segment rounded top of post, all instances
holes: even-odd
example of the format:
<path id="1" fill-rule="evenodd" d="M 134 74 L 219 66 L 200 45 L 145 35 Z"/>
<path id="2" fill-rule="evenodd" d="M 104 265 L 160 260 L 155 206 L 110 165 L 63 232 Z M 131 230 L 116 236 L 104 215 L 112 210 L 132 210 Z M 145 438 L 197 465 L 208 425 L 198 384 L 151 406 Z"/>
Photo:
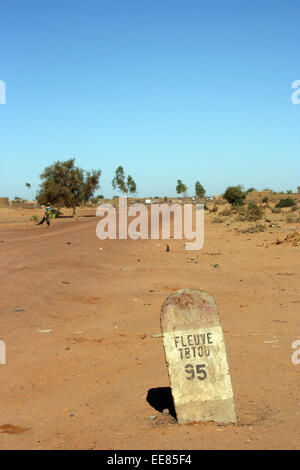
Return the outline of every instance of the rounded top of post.
<path id="1" fill-rule="evenodd" d="M 220 324 L 218 309 L 215 301 L 211 295 L 204 291 L 193 289 L 181 289 L 168 296 L 161 308 L 161 327 L 163 332 L 180 330 L 187 328 L 199 328 L 209 326 L 219 326 Z"/>

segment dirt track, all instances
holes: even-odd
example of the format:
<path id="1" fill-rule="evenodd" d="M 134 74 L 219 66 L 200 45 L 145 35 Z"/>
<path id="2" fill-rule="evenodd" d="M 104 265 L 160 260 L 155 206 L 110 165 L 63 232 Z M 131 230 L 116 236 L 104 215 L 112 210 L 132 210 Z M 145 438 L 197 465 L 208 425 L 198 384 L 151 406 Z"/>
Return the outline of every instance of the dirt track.
<path id="1" fill-rule="evenodd" d="M 293 365 L 291 343 L 299 337 L 299 308 L 300 300 L 299 247 L 282 244 L 263 247 L 264 239 L 273 242 L 277 235 L 266 233 L 236 234 L 224 224 L 205 224 L 205 247 L 200 252 L 184 251 L 184 241 L 169 240 L 170 252 L 165 252 L 165 241 L 100 241 L 95 234 L 97 218 L 90 218 L 77 221 L 56 221 L 50 228 L 31 226 L 25 230 L 1 229 L 0 236 L 1 299 L 0 322 L 0 337 L 7 345 L 7 365 L 0 365 L 0 449 L 299 449 L 299 383 L 300 365 Z M 151 337 L 160 333 L 160 306 L 170 293 L 184 287 L 206 290 L 216 298 L 223 326 L 239 422 L 238 426 L 218 426 L 214 423 L 179 426 L 171 415 L 161 414 L 162 409 L 171 407 L 168 377 L 161 337 Z"/>

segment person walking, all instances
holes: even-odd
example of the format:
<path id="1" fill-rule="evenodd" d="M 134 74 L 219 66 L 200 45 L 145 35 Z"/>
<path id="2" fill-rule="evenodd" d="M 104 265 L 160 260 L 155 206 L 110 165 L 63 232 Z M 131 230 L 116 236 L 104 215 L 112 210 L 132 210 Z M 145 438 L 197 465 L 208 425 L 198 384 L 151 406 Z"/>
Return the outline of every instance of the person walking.
<path id="1" fill-rule="evenodd" d="M 49 203 L 46 207 L 43 218 L 42 218 L 40 222 L 35 225 L 41 225 L 45 222 L 47 223 L 48 227 L 50 226 L 50 222 L 51 214 L 53 210 Z"/>

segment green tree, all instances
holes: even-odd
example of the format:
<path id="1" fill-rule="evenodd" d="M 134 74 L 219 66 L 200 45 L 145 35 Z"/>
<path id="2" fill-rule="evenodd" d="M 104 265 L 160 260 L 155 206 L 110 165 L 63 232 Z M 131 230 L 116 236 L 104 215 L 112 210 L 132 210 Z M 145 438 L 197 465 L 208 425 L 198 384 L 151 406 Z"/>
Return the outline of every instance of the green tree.
<path id="1" fill-rule="evenodd" d="M 27 200 L 17 196 L 16 195 L 12 201 L 13 204 L 16 204 L 27 203 Z"/>
<path id="2" fill-rule="evenodd" d="M 129 175 L 128 174 L 127 181 L 127 189 L 129 193 L 134 194 L 135 194 L 137 189 L 136 184 L 132 177 Z"/>
<path id="3" fill-rule="evenodd" d="M 42 180 L 37 196 L 38 203 L 44 205 L 49 204 L 63 206 L 73 209 L 73 216 L 77 216 L 76 207 L 90 199 L 99 185 L 99 181 L 101 174 L 100 170 L 85 171 L 74 164 L 75 159 L 71 159 L 64 161 L 57 161 L 51 165 L 45 168 L 43 172 L 40 176 Z"/>
<path id="4" fill-rule="evenodd" d="M 27 182 L 26 181 L 25 186 L 28 190 L 31 190 L 31 184 Z M 31 198 L 34 198 L 33 192 L 31 191 L 30 191 L 31 193 Z"/>
<path id="5" fill-rule="evenodd" d="M 237 186 L 233 186 L 227 187 L 227 188 L 223 196 L 230 204 L 237 205 L 243 205 L 243 202 L 246 196 L 245 195 L 240 184 Z"/>
<path id="6" fill-rule="evenodd" d="M 112 183 L 113 189 L 117 189 L 122 192 L 123 195 L 128 192 L 127 185 L 126 187 L 125 175 L 124 170 L 122 166 L 120 166 L 116 169 L 115 174 L 115 175 L 112 181 Z"/>
<path id="7" fill-rule="evenodd" d="M 204 188 L 198 180 L 195 184 L 195 193 L 198 198 L 201 199 L 203 198 L 206 192 Z"/>
<path id="8" fill-rule="evenodd" d="M 286 190 L 286 194 L 293 194 L 293 191 L 291 190 Z"/>
<path id="9" fill-rule="evenodd" d="M 185 197 L 187 190 L 187 186 L 181 181 L 183 180 L 178 179 L 177 182 L 176 190 L 177 194 L 184 194 Z"/>
<path id="10" fill-rule="evenodd" d="M 115 170 L 115 175 L 112 181 L 113 190 L 114 189 L 118 189 L 123 195 L 128 193 L 135 194 L 137 189 L 135 181 L 133 179 L 129 174 L 127 177 L 127 182 L 124 170 L 122 166 L 120 166 Z"/>
<path id="11" fill-rule="evenodd" d="M 246 195 L 251 192 L 256 191 L 257 191 L 257 189 L 253 187 L 249 187 L 251 188 L 248 188 L 245 192 Z"/>

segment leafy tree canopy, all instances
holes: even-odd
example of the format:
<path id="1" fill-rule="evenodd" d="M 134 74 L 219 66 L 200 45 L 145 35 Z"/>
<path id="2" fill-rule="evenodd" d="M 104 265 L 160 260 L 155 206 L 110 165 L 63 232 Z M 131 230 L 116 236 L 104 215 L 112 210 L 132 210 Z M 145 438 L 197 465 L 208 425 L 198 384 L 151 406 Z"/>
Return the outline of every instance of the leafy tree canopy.
<path id="1" fill-rule="evenodd" d="M 246 197 L 244 192 L 243 191 L 243 187 L 240 185 L 236 186 L 232 186 L 228 187 L 227 188 L 223 196 L 228 202 L 234 205 L 242 205 L 245 198 Z"/>
<path id="2" fill-rule="evenodd" d="M 51 165 L 45 168 L 43 172 L 40 176 L 42 182 L 40 185 L 40 189 L 37 195 L 37 200 L 39 204 L 45 205 L 49 203 L 55 205 L 64 206 L 69 208 L 73 208 L 73 214 L 75 215 L 77 206 L 89 200 L 99 186 L 99 182 L 101 171 L 99 170 L 86 171 L 74 165 L 75 159 L 70 159 L 65 161 L 57 161 Z"/>
<path id="3" fill-rule="evenodd" d="M 245 192 L 245 194 L 247 194 L 254 191 L 257 191 L 257 189 L 253 187 L 248 188 Z"/>
<path id="4" fill-rule="evenodd" d="M 181 181 L 183 180 L 178 179 L 177 182 L 176 190 L 177 194 L 179 194 L 186 193 L 187 191 L 187 186 Z"/>
<path id="5" fill-rule="evenodd" d="M 127 180 L 127 188 L 129 192 L 133 194 L 136 193 L 137 188 L 136 185 L 135 181 L 133 179 L 130 175 L 128 175 Z"/>
<path id="6" fill-rule="evenodd" d="M 195 184 L 195 193 L 198 198 L 203 198 L 205 194 L 205 192 L 206 192 L 204 188 L 198 180 Z"/>
<path id="7" fill-rule="evenodd" d="M 112 183 L 113 189 L 117 189 L 124 194 L 127 194 L 128 192 L 132 194 L 136 193 L 137 189 L 136 184 L 132 177 L 129 174 L 127 177 L 127 181 L 126 183 L 126 178 L 124 170 L 122 166 L 120 166 L 115 170 L 115 175 L 112 181 Z"/>

